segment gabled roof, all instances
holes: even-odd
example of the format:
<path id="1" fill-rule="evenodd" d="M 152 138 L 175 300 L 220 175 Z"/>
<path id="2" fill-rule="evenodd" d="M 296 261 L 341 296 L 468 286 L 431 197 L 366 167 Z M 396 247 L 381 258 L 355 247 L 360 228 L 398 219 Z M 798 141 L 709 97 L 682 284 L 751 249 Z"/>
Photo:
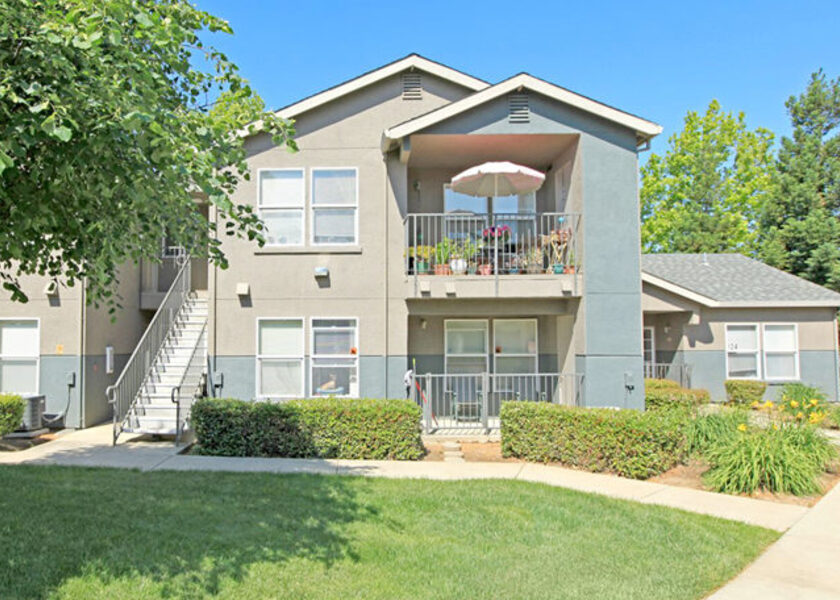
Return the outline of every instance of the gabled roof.
<path id="1" fill-rule="evenodd" d="M 527 89 L 634 130 L 641 140 L 647 140 L 661 133 L 662 127 L 655 123 L 612 107 L 535 77 L 526 73 L 521 73 L 501 82 L 485 88 L 464 98 L 390 128 L 384 132 L 385 138 L 394 141 L 417 132 L 516 90 Z"/>
<path id="2" fill-rule="evenodd" d="M 412 68 L 426 72 L 474 91 L 489 87 L 488 83 L 464 73 L 425 58 L 417 54 L 411 54 L 405 57 L 303 99 L 276 111 L 279 117 L 291 118 L 343 96 L 351 93 L 401 72 Z"/>
<path id="3" fill-rule="evenodd" d="M 801 278 L 739 254 L 644 254 L 642 258 L 642 280 L 708 307 L 840 307 L 840 294 Z"/>

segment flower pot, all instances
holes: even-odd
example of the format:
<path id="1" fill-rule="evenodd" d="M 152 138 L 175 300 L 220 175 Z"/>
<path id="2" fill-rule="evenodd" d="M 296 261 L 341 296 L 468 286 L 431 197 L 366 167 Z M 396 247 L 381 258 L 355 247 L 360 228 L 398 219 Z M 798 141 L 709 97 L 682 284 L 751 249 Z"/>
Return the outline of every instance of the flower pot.
<path id="1" fill-rule="evenodd" d="M 552 268 L 554 274 L 563 274 L 564 272 L 564 266 L 559 263 L 555 263 L 557 264 L 553 264 Z"/>
<path id="2" fill-rule="evenodd" d="M 543 270 L 540 266 L 536 265 L 531 265 L 527 267 L 527 273 L 530 274 L 539 274 L 543 272 Z"/>
<path id="3" fill-rule="evenodd" d="M 451 270 L 449 264 L 436 264 L 434 267 L 434 275 L 451 275 Z"/>
<path id="4" fill-rule="evenodd" d="M 461 258 L 457 258 L 450 261 L 450 267 L 452 272 L 457 275 L 462 275 L 466 273 L 467 269 L 467 261 Z"/>
<path id="5" fill-rule="evenodd" d="M 567 274 L 574 274 L 575 272 L 575 266 L 571 265 L 569 265 L 564 268 L 564 273 Z"/>
<path id="6" fill-rule="evenodd" d="M 481 275 L 492 275 L 493 273 L 493 266 L 490 264 L 483 264 L 478 267 L 480 276 Z"/>
<path id="7" fill-rule="evenodd" d="M 425 261 L 418 261 L 416 264 L 416 270 L 418 274 L 425 274 L 429 271 L 429 266 L 427 262 Z"/>

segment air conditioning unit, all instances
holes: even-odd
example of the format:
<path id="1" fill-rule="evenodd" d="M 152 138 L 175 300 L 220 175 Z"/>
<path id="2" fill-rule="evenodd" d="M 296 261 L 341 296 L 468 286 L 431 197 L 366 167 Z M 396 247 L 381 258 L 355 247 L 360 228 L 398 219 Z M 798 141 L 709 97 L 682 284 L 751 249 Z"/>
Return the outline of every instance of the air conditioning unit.
<path id="1" fill-rule="evenodd" d="M 20 429 L 22 431 L 33 431 L 43 428 L 43 417 L 45 409 L 45 396 L 41 395 L 22 396 L 25 404 L 22 423 Z"/>

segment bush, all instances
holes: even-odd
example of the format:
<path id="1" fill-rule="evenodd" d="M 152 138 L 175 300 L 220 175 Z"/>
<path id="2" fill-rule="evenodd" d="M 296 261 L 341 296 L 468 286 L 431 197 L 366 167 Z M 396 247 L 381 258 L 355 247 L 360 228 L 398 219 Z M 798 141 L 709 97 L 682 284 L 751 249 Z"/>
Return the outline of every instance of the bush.
<path id="1" fill-rule="evenodd" d="M 424 454 L 420 433 L 421 408 L 407 400 L 386 400 L 319 398 L 278 403 L 241 401 L 233 399 L 202 399 L 193 405 L 191 418 L 197 439 L 197 450 L 200 454 L 224 456 L 295 457 L 416 460 Z"/>
<path id="2" fill-rule="evenodd" d="M 728 402 L 741 405 L 750 405 L 754 402 L 761 402 L 767 386 L 765 382 L 754 380 L 729 379 L 724 382 Z"/>
<path id="3" fill-rule="evenodd" d="M 504 402 L 501 408 L 501 442 L 503 455 L 517 457 L 539 462 L 558 462 L 597 472 L 605 471 L 636 479 L 645 479 L 661 473 L 678 464 L 685 456 L 685 428 L 689 417 L 682 411 L 660 411 L 642 412 L 631 410 L 590 409 L 532 402 Z"/>
<path id="4" fill-rule="evenodd" d="M 25 406 L 23 399 L 19 395 L 5 394 L 0 394 L 0 436 L 7 434 L 19 428 L 22 422 Z"/>
<path id="5" fill-rule="evenodd" d="M 840 405 L 836 404 L 832 404 L 827 407 L 825 418 L 821 424 L 822 426 L 833 429 L 840 429 Z"/>
<path id="6" fill-rule="evenodd" d="M 821 492 L 819 477 L 837 453 L 826 439 L 812 428 L 792 425 L 775 426 L 767 428 L 745 428 L 729 439 L 708 449 L 705 455 L 711 466 L 705 477 L 707 483 L 717 491 L 732 493 L 752 493 L 759 488 L 776 493 L 788 493 L 796 495 L 809 495 Z"/>
<path id="7" fill-rule="evenodd" d="M 652 387 L 646 387 L 645 403 L 648 410 L 653 410 L 677 408 L 690 409 L 709 402 L 709 394 L 707 390 L 702 389 L 692 390 L 694 389 L 681 388 L 677 383 L 672 386 Z"/>
<path id="8" fill-rule="evenodd" d="M 717 412 L 697 417 L 690 422 L 687 428 L 687 450 L 690 455 L 702 455 L 712 447 L 729 441 L 739 433 L 739 426 L 746 426 L 748 422 L 748 415 L 744 410 L 724 409 Z"/>
<path id="9" fill-rule="evenodd" d="M 644 381 L 646 391 L 659 390 L 665 390 L 682 389 L 679 383 L 675 381 L 667 379 L 651 378 L 645 378 Z"/>

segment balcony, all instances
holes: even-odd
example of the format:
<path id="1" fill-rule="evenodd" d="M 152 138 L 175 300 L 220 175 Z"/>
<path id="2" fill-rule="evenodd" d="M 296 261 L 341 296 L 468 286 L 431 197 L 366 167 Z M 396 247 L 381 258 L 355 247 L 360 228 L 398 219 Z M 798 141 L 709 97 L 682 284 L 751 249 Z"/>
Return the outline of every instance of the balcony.
<path id="1" fill-rule="evenodd" d="M 409 297 L 459 297 L 470 298 L 493 297 L 550 297 L 579 295 L 581 265 L 580 242 L 580 215 L 575 213 L 531 213 L 483 214 L 452 212 L 441 213 L 409 214 L 404 221 L 405 233 L 404 266 Z"/>

